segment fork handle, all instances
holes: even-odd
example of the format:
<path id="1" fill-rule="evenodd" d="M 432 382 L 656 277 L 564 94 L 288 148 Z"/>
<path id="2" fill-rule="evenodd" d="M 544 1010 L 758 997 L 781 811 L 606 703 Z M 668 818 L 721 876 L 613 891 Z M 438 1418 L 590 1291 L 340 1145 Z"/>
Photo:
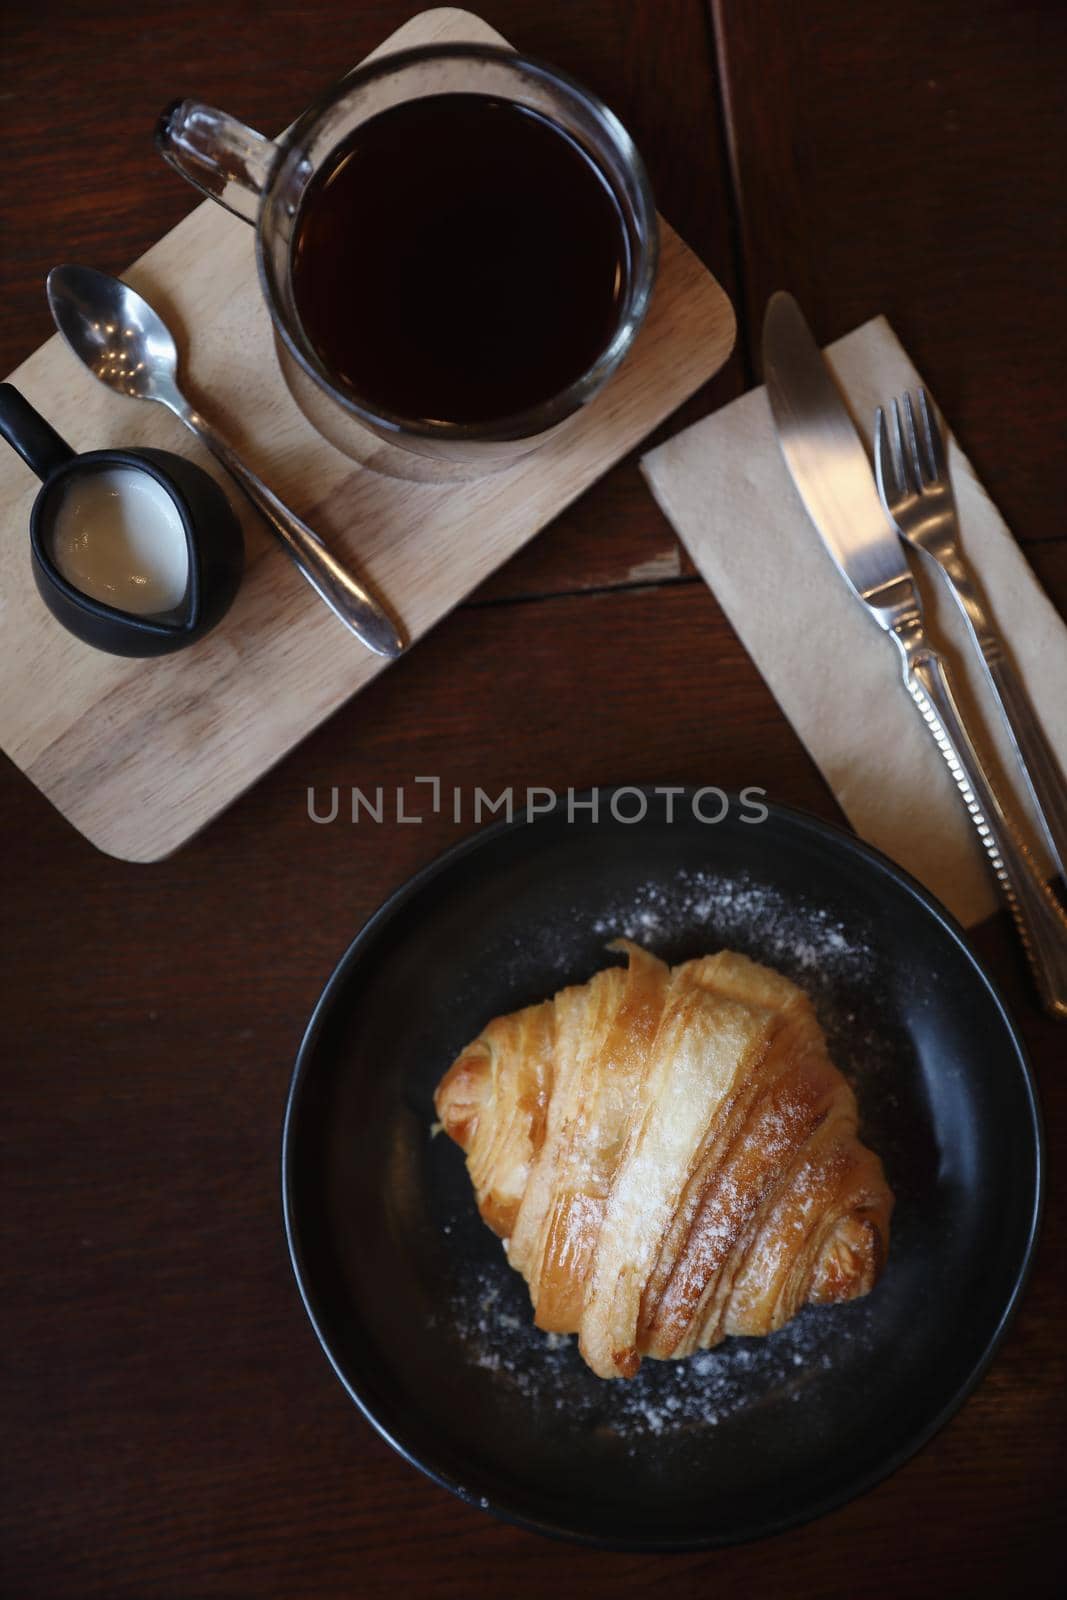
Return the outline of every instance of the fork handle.
<path id="1" fill-rule="evenodd" d="M 995 873 L 1001 893 L 1013 917 L 1045 1008 L 1059 1020 L 1067 1020 L 1067 916 L 1040 872 L 1028 848 L 999 801 L 956 700 L 944 660 L 927 642 L 917 621 L 890 631 L 902 655 L 905 683 L 948 766 Z"/>
<path id="2" fill-rule="evenodd" d="M 1062 877 L 1067 880 L 1067 791 L 1054 753 L 1044 733 L 1022 681 L 1007 656 L 978 589 L 962 559 L 939 553 L 937 560 L 944 573 L 978 651 L 1012 741 L 1015 755 L 1028 787 L 1056 865 Z"/>

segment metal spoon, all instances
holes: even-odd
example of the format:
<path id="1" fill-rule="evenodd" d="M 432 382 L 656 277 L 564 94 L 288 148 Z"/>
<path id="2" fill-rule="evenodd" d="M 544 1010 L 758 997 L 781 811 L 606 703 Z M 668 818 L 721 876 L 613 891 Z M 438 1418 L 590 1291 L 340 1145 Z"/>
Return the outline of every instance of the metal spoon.
<path id="1" fill-rule="evenodd" d="M 103 384 L 123 395 L 159 402 L 172 411 L 219 460 L 263 516 L 305 579 L 346 626 L 374 653 L 393 658 L 404 650 L 404 639 L 379 602 L 341 564 L 322 542 L 236 455 L 210 424 L 194 409 L 177 385 L 177 349 L 169 329 L 148 303 L 123 281 L 91 268 L 63 264 L 52 269 L 47 278 L 47 294 L 55 324 L 74 353 Z"/>

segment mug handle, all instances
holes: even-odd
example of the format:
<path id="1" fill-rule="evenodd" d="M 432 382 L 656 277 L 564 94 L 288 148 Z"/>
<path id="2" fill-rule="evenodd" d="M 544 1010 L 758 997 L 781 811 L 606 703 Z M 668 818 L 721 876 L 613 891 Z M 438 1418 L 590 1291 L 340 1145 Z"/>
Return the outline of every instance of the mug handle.
<path id="1" fill-rule="evenodd" d="M 266 187 L 279 146 L 226 113 L 190 99 L 175 100 L 159 115 L 154 141 L 163 158 L 200 191 L 246 221 L 256 223 L 260 199 Z"/>
<path id="2" fill-rule="evenodd" d="M 11 383 L 1 383 L 0 388 L 0 435 L 22 458 L 39 479 L 46 481 L 76 453 L 51 425 Z"/>

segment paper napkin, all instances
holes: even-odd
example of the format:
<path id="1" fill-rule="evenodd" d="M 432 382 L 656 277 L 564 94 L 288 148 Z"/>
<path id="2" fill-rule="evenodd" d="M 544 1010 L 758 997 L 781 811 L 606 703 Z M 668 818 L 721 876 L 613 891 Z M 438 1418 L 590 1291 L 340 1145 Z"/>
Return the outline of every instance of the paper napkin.
<path id="1" fill-rule="evenodd" d="M 858 833 L 914 875 L 968 927 L 987 917 L 999 903 L 991 871 L 950 774 L 902 682 L 897 649 L 846 587 L 804 509 L 783 461 L 764 389 L 759 388 L 696 424 L 644 457 L 642 467 L 652 491 Z M 954 439 L 948 454 L 961 521 L 961 542 L 1063 769 L 1067 769 L 1067 629 Z M 1035 828 L 1025 783 L 1013 767 L 1009 741 L 948 589 L 914 553 L 910 561 L 920 583 L 930 633 L 946 654 L 960 697 L 1006 802 L 1011 802 L 1036 855 L 1051 877 L 1052 865 Z M 825 353 L 869 445 L 876 406 L 923 382 L 884 318 L 874 319 L 828 347 Z"/>

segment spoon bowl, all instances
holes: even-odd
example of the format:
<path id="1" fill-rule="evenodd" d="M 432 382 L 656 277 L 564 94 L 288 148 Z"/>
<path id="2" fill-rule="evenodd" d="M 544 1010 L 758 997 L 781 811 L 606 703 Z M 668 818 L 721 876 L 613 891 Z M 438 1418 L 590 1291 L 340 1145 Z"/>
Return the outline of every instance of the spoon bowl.
<path id="1" fill-rule="evenodd" d="M 47 277 L 46 292 L 55 323 L 76 355 L 103 384 L 127 397 L 168 402 L 176 393 L 178 356 L 175 341 L 165 323 L 141 296 L 121 280 L 85 266 L 64 265 L 53 268 Z"/>

